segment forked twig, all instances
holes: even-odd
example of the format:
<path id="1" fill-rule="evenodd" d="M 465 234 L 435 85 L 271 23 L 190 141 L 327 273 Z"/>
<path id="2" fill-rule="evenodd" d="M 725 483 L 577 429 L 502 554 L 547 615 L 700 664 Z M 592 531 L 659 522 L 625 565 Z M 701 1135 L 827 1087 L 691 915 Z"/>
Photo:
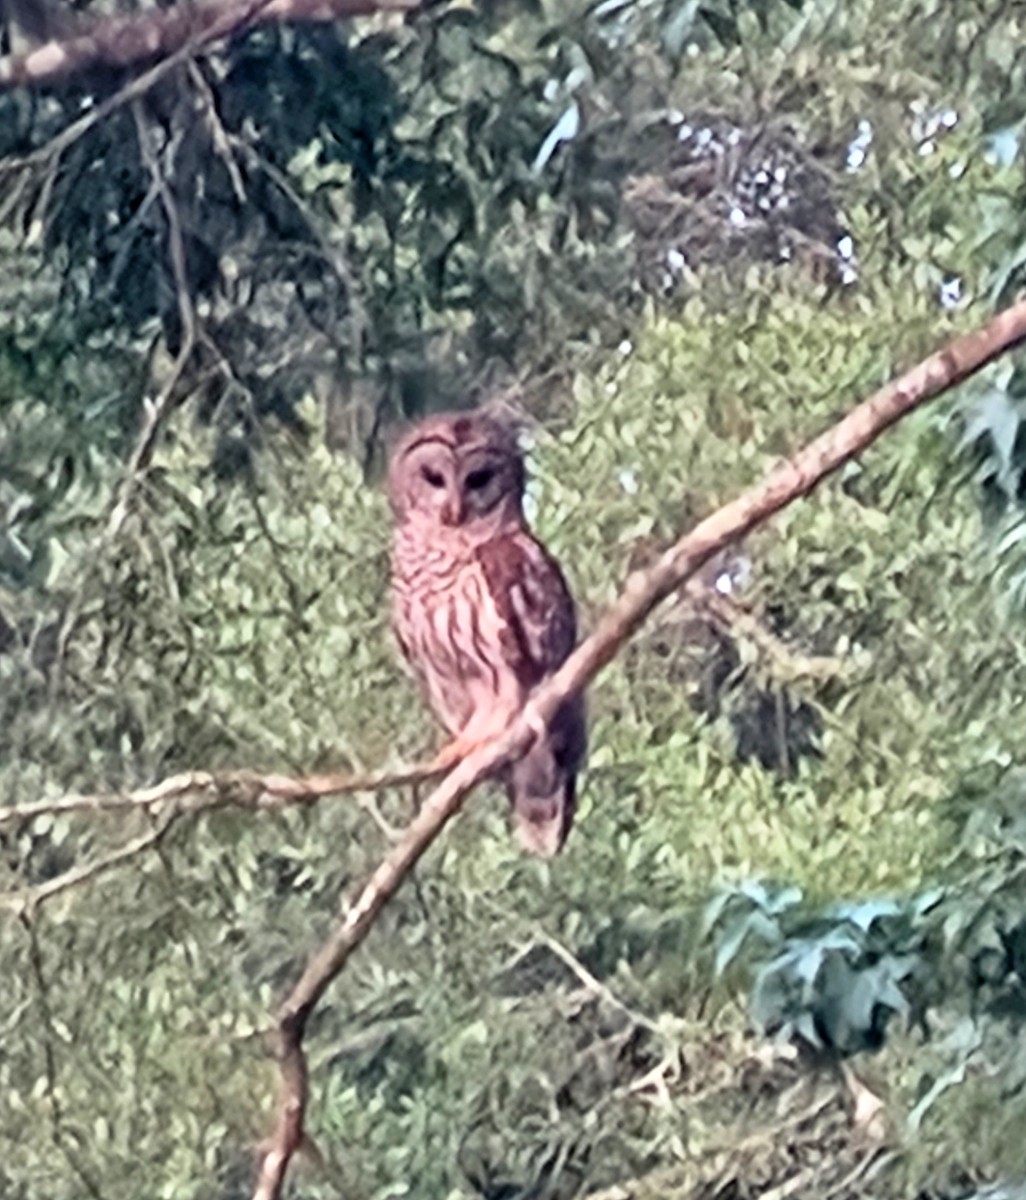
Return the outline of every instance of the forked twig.
<path id="1" fill-rule="evenodd" d="M 0 893 L 0 907 L 19 914 L 33 911 L 42 904 L 160 846 L 169 828 L 180 818 L 227 808 L 244 808 L 256 811 L 274 810 L 317 802 L 325 797 L 413 785 L 435 778 L 442 772 L 429 764 L 363 774 L 326 774 L 298 777 L 241 771 L 220 773 L 190 772 L 169 778 L 153 786 L 124 793 L 72 794 L 28 805 L 0 807 L 0 827 L 41 817 L 78 813 L 103 813 L 137 811 L 156 814 L 154 828 L 101 857 L 73 867 L 39 885 Z M 389 827 L 374 804 L 361 800 L 361 805 L 388 840 L 397 840 L 398 833 Z"/>
<path id="2" fill-rule="evenodd" d="M 716 553 L 745 536 L 868 447 L 895 422 L 974 373 L 1026 339 L 1026 302 L 1020 302 L 998 315 L 982 329 L 958 338 L 877 392 L 832 427 L 767 474 L 764 480 L 708 517 L 664 552 L 652 566 L 632 574 L 594 632 L 538 691 L 502 736 L 470 753 L 435 789 L 398 843 L 386 856 L 336 927 L 314 953 L 279 1011 L 277 1037 L 282 1086 L 276 1126 L 261 1159 L 254 1200 L 279 1200 L 290 1161 L 303 1141 L 308 1085 L 303 1039 L 308 1022 L 323 994 L 371 929 L 378 915 L 471 790 L 502 763 L 522 752 L 567 696 L 584 688 L 615 655 L 655 608 Z"/>
<path id="3" fill-rule="evenodd" d="M 158 819 L 152 828 L 144 834 L 125 843 L 104 856 L 72 868 L 41 884 L 0 895 L 0 907 L 6 908 L 20 916 L 32 913 L 39 905 L 72 888 L 93 879 L 159 845 L 171 827 L 181 814 L 173 811 Z"/>

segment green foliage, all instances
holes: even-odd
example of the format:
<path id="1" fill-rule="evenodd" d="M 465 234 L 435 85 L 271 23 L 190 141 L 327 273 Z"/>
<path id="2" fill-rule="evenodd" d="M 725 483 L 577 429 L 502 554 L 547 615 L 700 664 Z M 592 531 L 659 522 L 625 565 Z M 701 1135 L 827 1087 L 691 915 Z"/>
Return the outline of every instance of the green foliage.
<path id="1" fill-rule="evenodd" d="M 803 905 L 800 890 L 750 882 L 721 890 L 707 905 L 705 924 L 716 936 L 716 971 L 736 974 L 742 956 L 754 969 L 748 1009 L 755 1026 L 835 1059 L 882 1047 L 895 1015 L 930 1040 L 912 1056 L 904 1046 L 906 1083 L 914 1099 L 902 1116 L 914 1159 L 923 1154 L 923 1132 L 939 1138 L 957 1133 L 977 1150 L 963 1161 L 985 1170 L 1002 1157 L 1012 1171 L 1022 1170 L 1017 1151 L 1001 1154 L 1002 1137 L 1021 1114 L 1021 1092 L 1026 1079 L 1026 1062 L 1018 1035 L 1024 1009 L 1023 777 L 1020 768 L 1003 771 L 975 796 L 956 857 L 955 882 L 905 897 L 835 904 L 815 912 Z M 999 1118 L 993 1107 L 1000 1095 L 1006 1110 Z"/>
<path id="2" fill-rule="evenodd" d="M 415 1173 L 432 1196 L 553 1177 L 554 1192 L 646 1171 L 672 1137 L 673 1117 L 643 1116 L 629 1089 L 666 1059 L 680 1034 L 659 1022 L 694 1013 L 710 977 L 697 917 L 704 893 L 722 873 L 790 876 L 814 897 L 909 888 L 940 872 L 956 826 L 945 810 L 979 762 L 1017 740 L 1015 651 L 964 565 L 980 538 L 972 497 L 937 483 L 952 451 L 936 418 L 923 417 L 752 544 L 752 580 L 744 594 L 796 660 L 814 653 L 852 669 L 817 681 L 736 633 L 737 655 L 715 719 L 688 712 L 713 648 L 681 641 L 683 616 L 672 608 L 605 677 L 593 700 L 595 749 L 578 827 L 564 857 L 552 866 L 522 861 L 510 845 L 495 801 L 479 798 L 328 999 L 313 1034 L 314 1136 L 329 1159 L 328 1177 L 375 1188 Z M 147 779 L 199 764 L 279 768 L 382 764 L 427 746 L 431 730 L 391 661 L 384 619 L 384 505 L 355 465 L 328 452 L 321 434 L 301 447 L 279 438 L 250 481 L 226 485 L 209 468 L 211 433 L 177 420 L 112 556 L 83 578 L 86 597 L 64 666 L 39 662 L 28 636 L 5 654 L 4 793 L 14 802 L 57 790 Z M 59 1051 L 64 1138 L 92 1173 L 131 1185 L 116 1138 L 129 1121 L 165 1135 L 127 1144 L 175 1194 L 202 1194 L 208 1178 L 237 1179 L 274 1087 L 254 1036 L 335 906 L 385 848 L 380 832 L 350 800 L 263 820 L 229 813 L 171 832 L 158 859 L 52 904 L 37 925 L 46 982 Z M 636 552 L 729 495 L 887 369 L 896 312 L 909 345 L 927 337 L 928 308 L 895 296 L 893 311 L 836 314 L 787 293 L 726 316 L 694 307 L 639 334 L 636 347 L 578 387 L 576 418 L 555 434 L 538 430 L 532 460 L 538 529 L 567 563 L 588 615 L 602 605 Z M 788 775 L 737 762 L 733 718 L 760 691 L 795 690 L 822 718 L 819 752 Z M 29 826 L 7 845 L 9 886 L 40 881 L 138 831 L 121 822 L 67 821 Z M 49 1095 L 39 1053 L 47 1028 L 34 1022 L 8 1065 L 6 1097 L 17 1096 L 5 1169 L 13 1181 L 36 1179 L 30 1129 L 44 1129 Z M 509 983 L 511 964 L 550 933 L 571 948 L 629 1010 L 592 1011 L 572 972 Z M 18 621 L 45 628 L 56 601 L 41 587 L 4 595 Z M 39 981 L 15 965 L 9 1019 L 39 1003 Z M 82 523 L 62 536 L 71 580 L 94 540 Z M 25 962 L 27 931 L 6 925 L 4 958 Z M 381 797 L 383 816 L 399 823 L 410 810 L 403 797 Z M 109 1139 L 87 1132 L 99 1105 L 112 1129 Z M 766 362 L 788 363 L 786 380 L 764 370 Z M 32 1106 L 22 1103 L 28 1080 L 40 1080 Z M 140 1043 L 130 1068 L 117 1047 Z M 729 377 L 746 405 L 724 394 Z M 1000 645 L 1003 669 L 987 669 Z M 80 1057 L 105 1068 L 75 1070 Z"/>
<path id="3" fill-rule="evenodd" d="M 155 93 L 143 117 L 188 229 L 188 275 L 202 335 L 120 525 L 109 520 L 138 424 L 138 400 L 166 384 L 182 331 L 166 256 L 168 229 L 128 116 L 97 125 L 62 165 L 40 243 L 3 233 L 0 350 L 0 797 L 14 805 L 76 789 L 133 786 L 182 769 L 368 767 L 416 757 L 435 734 L 392 658 L 386 626 L 386 509 L 372 478 L 377 418 L 440 402 L 440 380 L 476 378 L 494 358 L 535 382 L 531 493 L 538 530 L 567 567 L 589 625 L 633 567 L 947 334 L 979 318 L 1022 238 L 1015 168 L 993 159 L 993 134 L 1021 120 L 993 85 L 1021 70 L 1005 6 L 861 3 L 846 5 L 739 4 L 444 8 L 397 26 L 264 31 L 201 62 L 233 154 L 217 149 L 195 76 Z M 603 676 L 592 697 L 593 750 L 576 830 L 557 863 L 525 862 L 509 844 L 500 797 L 485 788 L 430 855 L 327 997 L 311 1029 L 311 1131 L 326 1165 L 300 1167 L 299 1195 L 570 1196 L 626 1186 L 639 1196 L 746 1195 L 792 1185 L 800 1163 L 811 1194 L 858 1195 L 865 1152 L 830 1085 L 752 1041 L 737 993 L 752 970 L 751 1023 L 851 1055 L 885 1042 L 873 1063 L 892 1118 L 890 1167 L 873 1178 L 874 1195 L 938 1195 L 1022 1168 L 1021 1125 L 1021 704 L 1025 652 L 987 577 L 990 519 L 959 443 L 967 436 L 1007 519 L 1020 493 L 1016 382 L 999 371 L 947 407 L 922 413 L 719 565 L 734 581 L 735 621 L 674 599 Z M 158 847 L 18 918 L 0 919 L 0 1192 L 35 1197 L 191 1196 L 244 1195 L 277 1082 L 262 1036 L 279 997 L 414 805 L 408 795 L 269 813 L 226 812 L 172 825 Z M 153 831 L 148 818 L 26 820 L 0 829 L 0 893 L 38 886 Z M 60 128 L 82 98 L 58 89 L 0 134 L 32 147 Z M 861 164 L 846 170 L 863 119 L 874 132 Z M 760 154 L 789 180 L 772 198 Z M 939 288 L 957 276 L 963 299 L 945 308 Z"/>
<path id="4" fill-rule="evenodd" d="M 881 1047 L 891 1015 L 911 1016 L 916 973 L 925 974 L 927 945 L 922 929 L 923 917 L 939 904 L 940 892 L 931 890 L 905 904 L 884 898 L 834 905 L 824 913 L 796 915 L 801 893 L 795 888 L 774 891 L 750 882 L 733 892 L 725 891 L 716 896 L 707 909 L 706 923 L 717 930 L 716 968 L 719 973 L 731 967 L 746 943 L 756 940 L 773 951 L 756 973 L 750 1000 L 751 1017 L 757 1029 L 839 1057 Z"/>

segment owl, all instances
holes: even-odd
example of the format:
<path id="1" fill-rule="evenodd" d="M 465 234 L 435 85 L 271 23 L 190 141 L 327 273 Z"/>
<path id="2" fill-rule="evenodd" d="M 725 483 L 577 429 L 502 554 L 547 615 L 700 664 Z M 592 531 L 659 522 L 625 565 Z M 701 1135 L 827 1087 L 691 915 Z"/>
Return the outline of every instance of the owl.
<path id="1" fill-rule="evenodd" d="M 576 644 L 576 609 L 560 567 L 528 529 L 523 510 L 525 467 L 513 427 L 479 412 L 435 415 L 416 424 L 397 442 L 389 458 L 388 491 L 394 522 L 391 561 L 392 618 L 399 647 L 417 677 L 431 710 L 453 739 L 435 762 L 439 766 L 449 766 L 477 745 L 499 734 L 523 705 L 530 691 L 562 664 Z M 586 752 L 586 722 L 583 696 L 568 698 L 520 759 L 504 768 L 501 777 L 511 799 L 515 832 L 522 847 L 548 857 L 561 849 L 572 823 L 577 775 Z"/>

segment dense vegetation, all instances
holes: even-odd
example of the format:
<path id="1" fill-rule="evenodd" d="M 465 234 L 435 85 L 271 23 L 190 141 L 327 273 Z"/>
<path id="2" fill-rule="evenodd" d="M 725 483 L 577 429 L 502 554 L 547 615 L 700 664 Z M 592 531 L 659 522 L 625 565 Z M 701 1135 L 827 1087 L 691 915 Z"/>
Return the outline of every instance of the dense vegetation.
<path id="1" fill-rule="evenodd" d="M 1022 14 L 999 0 L 577 4 L 438 6 L 405 19 L 262 30 L 186 61 L 54 152 L 50 138 L 126 84 L 107 70 L 0 98 L 0 804 L 138 785 L 184 769 L 368 767 L 417 758 L 436 736 L 392 657 L 384 605 L 387 516 L 378 485 L 383 434 L 394 418 L 514 389 L 532 414 L 531 491 L 538 529 L 566 566 L 589 624 L 627 572 L 902 367 L 1017 292 L 1024 267 Z M 880 446 L 718 565 L 731 589 L 679 596 L 601 678 L 592 695 L 593 750 L 577 826 L 564 855 L 549 865 L 522 858 L 509 842 L 501 797 L 485 788 L 428 858 L 323 1003 L 311 1032 L 311 1133 L 323 1159 L 299 1165 L 295 1196 L 533 1197 L 961 1196 L 1026 1177 L 1026 1059 L 1017 1040 L 1026 1003 L 1023 559 L 1021 369 L 1012 361 L 889 433 Z M 13 1198 L 245 1196 L 277 1080 L 263 1037 L 279 997 L 417 800 L 393 792 L 272 813 L 46 817 L 0 824 L 0 1193 Z M 159 828 L 146 850 L 38 905 L 25 898 Z"/>

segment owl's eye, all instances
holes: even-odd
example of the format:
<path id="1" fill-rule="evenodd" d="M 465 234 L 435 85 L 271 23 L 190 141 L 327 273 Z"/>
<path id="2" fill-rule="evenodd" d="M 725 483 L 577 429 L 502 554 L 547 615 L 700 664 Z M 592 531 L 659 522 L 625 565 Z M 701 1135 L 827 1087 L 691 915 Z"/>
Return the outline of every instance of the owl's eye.
<path id="1" fill-rule="evenodd" d="M 442 488 L 445 484 L 444 476 L 436 470 L 425 465 L 421 470 L 422 477 L 432 488 Z"/>
<path id="2" fill-rule="evenodd" d="M 468 490 L 475 491 L 483 489 L 493 478 L 495 474 L 494 468 L 490 467 L 483 467 L 471 472 L 466 476 L 465 483 Z"/>

